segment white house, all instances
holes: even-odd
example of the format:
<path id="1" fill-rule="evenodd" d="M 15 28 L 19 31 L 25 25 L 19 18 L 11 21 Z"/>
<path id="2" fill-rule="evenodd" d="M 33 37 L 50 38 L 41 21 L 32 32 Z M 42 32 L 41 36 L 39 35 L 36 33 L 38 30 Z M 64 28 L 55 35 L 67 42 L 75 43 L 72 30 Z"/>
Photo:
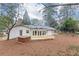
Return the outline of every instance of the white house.
<path id="1" fill-rule="evenodd" d="M 23 37 L 21 36 L 26 37 L 31 37 L 31 40 L 35 40 L 44 39 L 53 39 L 54 37 L 54 33 L 55 29 L 47 26 L 43 26 L 31 25 L 24 25 L 22 26 L 16 26 L 11 30 L 10 35 L 10 39 L 16 38 L 19 37 Z"/>

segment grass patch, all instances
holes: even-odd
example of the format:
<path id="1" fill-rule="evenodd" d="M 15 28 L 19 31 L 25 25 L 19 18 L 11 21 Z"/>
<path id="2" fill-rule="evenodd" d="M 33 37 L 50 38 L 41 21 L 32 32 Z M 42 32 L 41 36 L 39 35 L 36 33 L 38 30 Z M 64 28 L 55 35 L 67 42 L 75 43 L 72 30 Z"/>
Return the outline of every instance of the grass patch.
<path id="1" fill-rule="evenodd" d="M 57 55 L 64 56 L 79 56 L 79 45 L 70 45 L 68 48 L 62 51 L 58 51 L 57 54 Z"/>
<path id="2" fill-rule="evenodd" d="M 69 49 L 74 50 L 79 50 L 79 45 L 71 45 L 70 44 Z"/>

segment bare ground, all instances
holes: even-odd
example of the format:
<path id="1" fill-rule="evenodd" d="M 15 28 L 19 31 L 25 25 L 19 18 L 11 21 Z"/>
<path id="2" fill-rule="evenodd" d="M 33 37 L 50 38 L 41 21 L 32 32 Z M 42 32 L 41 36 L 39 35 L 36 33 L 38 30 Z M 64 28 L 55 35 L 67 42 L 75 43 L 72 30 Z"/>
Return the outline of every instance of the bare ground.
<path id="1" fill-rule="evenodd" d="M 75 35 L 67 34 L 61 34 L 57 35 L 55 39 L 51 40 L 36 41 L 34 41 L 23 43 L 18 43 L 17 40 L 2 41 L 0 41 L 0 55 L 5 56 L 3 55 L 8 56 L 48 56 L 59 55 L 57 53 L 58 51 L 62 51 L 69 47 L 71 45 L 79 45 L 79 36 Z"/>

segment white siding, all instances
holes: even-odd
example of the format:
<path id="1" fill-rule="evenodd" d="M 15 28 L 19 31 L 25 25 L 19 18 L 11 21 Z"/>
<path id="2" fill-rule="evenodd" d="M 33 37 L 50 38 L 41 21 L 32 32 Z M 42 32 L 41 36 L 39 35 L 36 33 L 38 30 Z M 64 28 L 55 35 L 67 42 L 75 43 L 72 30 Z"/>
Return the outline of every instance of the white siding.
<path id="1" fill-rule="evenodd" d="M 52 35 L 53 31 L 49 30 L 49 32 L 48 30 L 46 35 Z"/>
<path id="2" fill-rule="evenodd" d="M 18 31 L 22 30 L 23 31 L 22 36 L 27 36 L 25 37 L 30 36 L 30 29 L 26 28 L 27 27 L 17 26 L 19 27 L 15 27 L 11 30 L 10 35 L 10 39 L 12 39 L 20 36 L 20 32 Z M 26 33 L 26 30 L 29 30 L 29 33 Z"/>
<path id="3" fill-rule="evenodd" d="M 38 40 L 47 39 L 51 39 L 52 38 L 53 40 L 54 36 L 53 35 L 54 31 L 48 30 L 48 31 L 45 29 L 31 29 L 31 40 Z M 38 30 L 40 33 L 40 30 L 42 34 L 45 30 L 46 34 L 44 35 L 40 34 L 42 35 L 38 35 Z M 37 31 L 37 35 L 33 35 L 33 31 Z"/>
<path id="4" fill-rule="evenodd" d="M 20 30 L 22 30 L 22 36 L 28 37 L 26 36 L 31 36 L 31 40 L 35 40 L 42 39 L 54 38 L 53 34 L 54 36 L 54 31 L 45 29 L 32 29 L 22 26 L 17 26 L 19 27 L 15 27 L 11 30 L 10 35 L 10 39 L 11 39 L 15 38 L 20 37 Z M 33 35 L 33 31 L 37 31 L 37 35 Z M 38 35 L 38 30 L 40 33 L 40 30 L 42 34 L 40 35 Z M 44 36 L 43 33 L 45 30 L 46 34 Z M 29 30 L 29 33 L 26 32 L 26 30 Z"/>

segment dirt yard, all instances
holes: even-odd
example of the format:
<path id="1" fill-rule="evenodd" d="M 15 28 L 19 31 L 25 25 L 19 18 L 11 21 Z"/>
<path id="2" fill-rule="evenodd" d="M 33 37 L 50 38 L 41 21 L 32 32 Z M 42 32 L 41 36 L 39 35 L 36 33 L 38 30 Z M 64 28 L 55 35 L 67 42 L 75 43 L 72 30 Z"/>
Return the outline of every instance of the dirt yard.
<path id="1" fill-rule="evenodd" d="M 18 43 L 17 40 L 2 41 L 0 41 L 0 55 L 1 55 L 4 56 L 2 55 L 9 56 L 29 56 L 27 55 L 32 56 L 48 56 L 59 55 L 58 52 L 61 51 L 65 50 L 67 48 L 71 45 L 79 45 L 79 36 L 75 35 L 64 34 L 60 34 L 58 35 L 57 35 L 55 39 L 51 40 L 49 40 L 43 41 L 45 40 L 41 41 L 33 41 L 25 43 Z"/>

